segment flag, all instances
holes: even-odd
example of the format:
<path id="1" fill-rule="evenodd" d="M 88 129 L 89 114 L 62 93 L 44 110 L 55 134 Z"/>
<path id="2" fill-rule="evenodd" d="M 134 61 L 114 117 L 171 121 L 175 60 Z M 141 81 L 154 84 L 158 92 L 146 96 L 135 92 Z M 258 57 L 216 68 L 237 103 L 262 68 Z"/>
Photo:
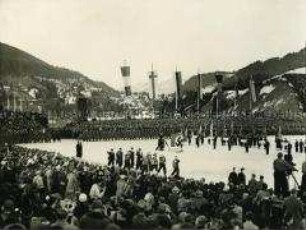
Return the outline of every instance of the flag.
<path id="1" fill-rule="evenodd" d="M 126 96 L 131 96 L 131 83 L 130 70 L 130 66 L 125 65 L 120 67 L 122 78 L 123 78 L 124 88 Z"/>

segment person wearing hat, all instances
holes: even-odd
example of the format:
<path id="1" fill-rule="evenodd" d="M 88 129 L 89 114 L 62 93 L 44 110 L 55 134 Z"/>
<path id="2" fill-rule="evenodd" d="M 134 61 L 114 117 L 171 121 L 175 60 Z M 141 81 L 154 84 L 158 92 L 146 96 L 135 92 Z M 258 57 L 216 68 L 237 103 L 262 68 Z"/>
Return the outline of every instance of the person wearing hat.
<path id="1" fill-rule="evenodd" d="M 245 168 L 243 166 L 238 174 L 238 179 L 237 177 L 238 183 L 238 185 L 244 185 L 245 187 L 246 183 L 246 176 L 244 172 Z"/>
<path id="2" fill-rule="evenodd" d="M 274 173 L 274 187 L 275 195 L 280 196 L 280 195 L 285 196 L 289 195 L 288 194 L 289 188 L 287 176 L 288 175 L 288 171 L 295 170 L 294 166 L 290 165 L 288 162 L 283 159 L 283 155 L 280 151 L 277 155 L 277 159 L 275 159 L 273 163 Z"/>

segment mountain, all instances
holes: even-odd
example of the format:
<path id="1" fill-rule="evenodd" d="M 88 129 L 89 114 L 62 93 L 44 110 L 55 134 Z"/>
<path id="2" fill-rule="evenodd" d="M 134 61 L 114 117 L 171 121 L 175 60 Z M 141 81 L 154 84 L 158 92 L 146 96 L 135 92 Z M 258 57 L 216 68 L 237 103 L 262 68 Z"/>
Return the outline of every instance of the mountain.
<path id="1" fill-rule="evenodd" d="M 21 50 L 11 46 L 5 44 L 0 42 L 0 74 L 1 80 L 7 76 L 12 77 L 37 76 L 52 79 L 71 81 L 79 80 L 100 88 L 102 88 L 104 92 L 111 93 L 116 93 L 116 91 L 104 83 L 92 80 L 80 73 L 75 71 L 64 68 L 54 66 L 47 63 Z"/>
<path id="2" fill-rule="evenodd" d="M 99 109 L 95 112 L 110 110 L 120 111 L 123 107 L 116 103 L 116 98 L 120 96 L 118 92 L 103 82 L 94 81 L 80 73 L 72 70 L 51 65 L 21 50 L 0 42 L 0 84 L 5 90 L 6 95 L 12 97 L 13 93 L 19 102 L 24 104 L 22 105 L 32 110 L 37 110 L 41 106 L 43 110 L 54 113 L 72 113 L 75 109 L 76 99 L 79 93 L 91 99 L 91 106 Z"/>
<path id="3" fill-rule="evenodd" d="M 249 85 L 250 75 L 254 79 L 255 85 L 257 100 L 252 106 L 254 112 L 266 111 L 270 110 L 277 111 L 290 111 L 294 113 L 302 112 L 306 112 L 306 96 L 305 54 L 306 50 L 304 49 L 297 52 L 290 53 L 282 57 L 277 57 L 269 59 L 265 61 L 256 61 L 234 72 L 219 71 L 211 73 L 205 73 L 201 74 L 202 110 L 207 111 L 213 108 L 217 88 L 217 84 L 215 78 L 216 73 L 224 75 L 223 94 L 223 99 L 222 103 L 225 111 L 229 112 L 234 111 L 244 111 L 250 109 L 250 98 Z M 185 93 L 195 92 L 197 88 L 197 76 L 193 76 L 186 81 L 183 87 Z M 194 93 L 194 97 L 193 102 L 196 96 Z M 239 95 L 236 95 L 237 90 Z"/>

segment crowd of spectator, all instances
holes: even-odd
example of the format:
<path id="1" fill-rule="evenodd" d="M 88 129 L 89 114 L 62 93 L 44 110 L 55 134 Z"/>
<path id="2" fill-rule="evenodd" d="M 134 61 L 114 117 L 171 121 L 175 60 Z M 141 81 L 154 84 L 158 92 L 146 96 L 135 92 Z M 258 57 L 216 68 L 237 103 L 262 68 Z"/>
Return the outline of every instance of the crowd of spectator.
<path id="1" fill-rule="evenodd" d="M 45 139 L 49 138 L 46 131 L 48 126 L 48 122 L 47 117 L 39 113 L 29 112 L 22 112 L 16 111 L 16 112 L 5 110 L 0 110 L 0 140 L 1 144 L 8 143 L 19 143 L 38 142 Z"/>
<path id="2" fill-rule="evenodd" d="M 9 144 L 20 143 L 26 143 L 49 142 L 52 140 L 60 140 L 59 132 L 52 130 L 49 128 L 47 116 L 43 114 L 34 112 L 25 112 L 4 110 L 0 110 L 0 144 L 9 143 Z"/>
<path id="3" fill-rule="evenodd" d="M 1 206 L 0 227 L 6 229 L 243 229 L 305 229 L 304 196 L 294 189 L 289 197 L 275 196 L 274 191 L 270 189 L 253 175 L 249 181 L 246 179 L 234 182 L 230 178 L 228 182 L 208 183 L 204 178 L 197 180 L 184 178 L 177 176 L 168 176 L 160 175 L 155 172 L 142 172 L 133 168 L 122 168 L 114 166 L 105 166 L 90 164 L 79 159 L 65 157 L 60 154 L 14 146 L 3 146 L 0 151 L 0 202 Z"/>

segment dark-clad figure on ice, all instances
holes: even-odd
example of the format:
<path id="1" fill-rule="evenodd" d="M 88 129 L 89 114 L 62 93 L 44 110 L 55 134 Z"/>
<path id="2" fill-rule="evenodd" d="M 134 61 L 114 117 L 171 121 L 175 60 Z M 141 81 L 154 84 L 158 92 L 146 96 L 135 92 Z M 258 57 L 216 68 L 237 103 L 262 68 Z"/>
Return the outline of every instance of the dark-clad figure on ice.
<path id="1" fill-rule="evenodd" d="M 238 174 L 238 179 L 237 177 L 238 183 L 238 185 L 244 185 L 245 187 L 246 183 L 246 176 L 244 172 L 245 169 L 244 168 L 243 166 Z"/>
<path id="2" fill-rule="evenodd" d="M 282 145 L 282 140 L 281 139 L 277 137 L 275 140 L 276 144 L 276 148 L 280 150 L 282 150 L 283 146 Z"/>
<path id="3" fill-rule="evenodd" d="M 134 166 L 135 160 L 135 152 L 133 147 L 131 147 L 130 151 L 129 149 L 130 157 L 130 165 L 133 169 Z"/>
<path id="4" fill-rule="evenodd" d="M 196 144 L 196 145 L 199 149 L 200 145 L 200 135 L 197 135 L 195 140 Z"/>
<path id="5" fill-rule="evenodd" d="M 129 150 L 125 155 L 124 164 L 124 168 L 129 169 L 131 168 L 131 155 L 129 154 L 131 154 Z"/>
<path id="6" fill-rule="evenodd" d="M 302 138 L 299 143 L 299 152 L 302 153 L 303 153 L 303 150 L 304 144 L 302 140 Z"/>
<path id="7" fill-rule="evenodd" d="M 82 158 L 83 154 L 83 147 L 81 142 L 79 141 L 78 140 L 76 147 L 76 157 L 78 158 Z"/>
<path id="8" fill-rule="evenodd" d="M 232 139 L 230 136 L 227 141 L 228 149 L 228 151 L 231 151 L 232 145 Z"/>
<path id="9" fill-rule="evenodd" d="M 176 146 L 181 148 L 182 150 L 183 146 L 183 141 L 181 137 L 182 136 L 179 136 L 176 141 Z"/>
<path id="10" fill-rule="evenodd" d="M 292 145 L 289 141 L 287 147 L 287 152 L 291 154 L 292 150 Z"/>
<path id="11" fill-rule="evenodd" d="M 280 152 L 279 151 L 276 161 L 275 159 L 273 163 L 274 173 L 274 190 L 276 195 L 279 196 L 288 196 L 289 190 L 288 179 L 287 177 L 289 172 L 293 170 L 294 171 L 296 170 L 293 165 L 289 164 L 288 162 L 283 159 L 283 154 Z"/>
<path id="12" fill-rule="evenodd" d="M 205 137 L 203 132 L 200 132 L 199 136 L 200 138 L 201 145 L 205 144 L 204 143 L 204 141 Z"/>
<path id="13" fill-rule="evenodd" d="M 216 149 L 217 141 L 218 136 L 216 136 L 218 135 L 214 136 L 213 141 L 213 148 Z"/>
<path id="14" fill-rule="evenodd" d="M 229 175 L 228 180 L 229 184 L 234 185 L 234 186 L 238 184 L 238 176 L 236 170 L 235 166 L 234 168 L 233 166 L 233 170 Z"/>
<path id="15" fill-rule="evenodd" d="M 136 169 L 140 169 L 142 167 L 143 159 L 143 155 L 142 150 L 143 149 L 139 148 L 136 153 Z"/>
<path id="16" fill-rule="evenodd" d="M 249 149 L 250 145 L 249 147 L 249 142 L 248 139 L 245 143 L 245 149 L 246 153 L 249 153 Z"/>
<path id="17" fill-rule="evenodd" d="M 165 147 L 167 144 L 167 143 L 162 135 L 161 134 L 158 140 L 158 144 L 155 150 L 164 151 Z"/>
<path id="18" fill-rule="evenodd" d="M 180 175 L 180 170 L 179 165 L 180 161 L 176 155 L 172 163 L 173 171 L 171 174 L 173 177 L 179 177 Z"/>
<path id="19" fill-rule="evenodd" d="M 299 143 L 297 139 L 295 142 L 295 151 L 296 153 L 299 152 Z"/>
<path id="20" fill-rule="evenodd" d="M 164 155 L 160 155 L 159 158 L 159 164 L 158 173 L 162 170 L 164 175 L 165 177 L 167 172 L 166 167 L 166 159 Z"/>
<path id="21" fill-rule="evenodd" d="M 113 149 L 109 149 L 111 150 L 107 152 L 108 156 L 108 166 L 114 166 L 115 164 L 115 154 Z"/>
<path id="22" fill-rule="evenodd" d="M 264 146 L 264 150 L 265 148 L 266 155 L 269 155 L 270 147 L 270 143 L 267 138 L 266 140 L 265 138 Z"/>
<path id="23" fill-rule="evenodd" d="M 123 155 L 122 148 L 118 148 L 120 149 L 116 152 L 116 164 L 118 167 L 122 167 L 123 163 Z"/>
<path id="24" fill-rule="evenodd" d="M 192 134 L 191 130 L 189 130 L 187 131 L 187 135 L 188 145 L 192 144 L 191 143 L 192 138 Z"/>
<path id="25" fill-rule="evenodd" d="M 158 154 L 154 153 L 152 158 L 151 159 L 151 171 L 158 171 L 158 160 L 157 155 Z"/>

